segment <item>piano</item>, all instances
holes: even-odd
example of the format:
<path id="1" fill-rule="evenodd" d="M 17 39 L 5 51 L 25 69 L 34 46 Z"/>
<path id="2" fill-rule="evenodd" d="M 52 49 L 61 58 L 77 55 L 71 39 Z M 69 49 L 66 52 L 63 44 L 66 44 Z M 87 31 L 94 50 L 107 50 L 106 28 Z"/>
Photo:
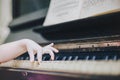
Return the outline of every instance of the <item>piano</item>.
<path id="1" fill-rule="evenodd" d="M 29 2 L 29 6 L 33 0 L 23 0 L 19 1 L 13 0 L 13 20 L 10 24 L 9 26 L 11 30 L 11 32 L 6 41 L 7 42 L 18 40 L 23 38 L 27 38 L 31 39 L 35 41 L 39 44 L 43 46 L 52 42 L 55 43 L 54 47 L 58 49 L 59 49 L 59 53 L 55 54 L 55 60 L 53 61 L 50 60 L 50 56 L 47 54 L 43 55 L 42 60 L 43 61 L 39 64 L 35 55 L 35 59 L 36 61 L 32 63 L 29 61 L 29 57 L 27 53 L 20 56 L 13 60 L 3 63 L 0 64 L 0 79 L 5 80 L 11 79 L 12 80 L 44 80 L 97 80 L 120 80 L 120 27 L 119 29 L 120 23 L 120 11 L 119 11 L 112 13 L 103 15 L 90 17 L 88 18 L 71 21 L 59 24 L 53 25 L 47 27 L 43 27 L 42 25 L 46 16 L 50 0 L 36 0 L 36 4 L 40 4 L 43 6 L 38 6 L 38 7 L 32 10 L 28 10 L 28 12 L 23 12 L 27 10 L 22 9 L 21 5 L 22 3 L 23 7 L 28 6 L 24 3 L 27 1 Z M 20 8 L 20 10 L 16 12 L 17 9 Z"/>

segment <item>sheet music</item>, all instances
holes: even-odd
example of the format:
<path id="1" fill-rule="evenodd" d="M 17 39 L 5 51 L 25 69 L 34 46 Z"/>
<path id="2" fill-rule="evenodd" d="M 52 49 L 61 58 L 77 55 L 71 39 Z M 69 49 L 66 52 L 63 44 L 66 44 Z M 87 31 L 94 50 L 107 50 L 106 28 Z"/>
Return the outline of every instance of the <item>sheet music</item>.
<path id="1" fill-rule="evenodd" d="M 79 19 L 86 18 L 88 17 L 97 15 L 106 13 L 107 12 L 113 11 L 119 9 L 120 11 L 120 0 L 51 0 L 51 1 L 48 13 L 45 21 L 43 25 L 45 26 L 52 25 L 65 22 L 74 20 Z"/>
<path id="2" fill-rule="evenodd" d="M 65 1 L 61 0 L 51 0 L 48 12 L 46 19 L 43 25 L 45 26 L 49 25 L 56 24 L 69 21 L 74 20 L 79 18 L 80 10 L 81 12 L 82 2 L 84 1 L 80 0 L 63 0 Z"/>
<path id="3" fill-rule="evenodd" d="M 107 11 L 108 13 L 118 9 L 120 9 L 120 0 L 84 0 L 81 12 L 80 13 L 80 17 L 79 15 L 80 20 L 82 18 L 84 18 L 97 15 L 106 13 Z"/>

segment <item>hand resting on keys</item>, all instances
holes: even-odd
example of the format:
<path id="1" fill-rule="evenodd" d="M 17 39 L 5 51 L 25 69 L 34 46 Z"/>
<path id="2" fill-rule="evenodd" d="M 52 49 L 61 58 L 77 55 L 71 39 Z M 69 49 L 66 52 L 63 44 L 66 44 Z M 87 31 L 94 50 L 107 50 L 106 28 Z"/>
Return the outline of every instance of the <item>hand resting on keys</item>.
<path id="1" fill-rule="evenodd" d="M 52 43 L 46 46 L 42 47 L 33 41 L 31 40 L 27 40 L 26 43 L 26 47 L 28 51 L 28 53 L 30 57 L 30 61 L 33 62 L 34 60 L 34 54 L 37 53 L 37 58 L 39 62 L 42 60 L 42 55 L 46 53 L 49 53 L 51 57 L 51 60 L 54 60 L 54 53 L 52 52 L 56 52 L 57 54 L 58 50 L 51 46 L 55 45 Z"/>
<path id="2" fill-rule="evenodd" d="M 52 43 L 43 47 L 42 47 L 35 42 L 29 39 L 24 39 L 20 40 L 4 44 L 0 45 L 0 63 L 8 61 L 13 59 L 23 54 L 28 51 L 28 53 L 30 57 L 30 61 L 33 62 L 34 60 L 34 55 L 37 54 L 37 58 L 39 62 L 40 63 L 42 59 L 42 55 L 48 53 L 46 54 L 50 54 L 52 60 L 54 60 L 54 53 L 53 52 L 57 53 L 59 51 L 57 49 L 52 46 L 55 44 Z"/>

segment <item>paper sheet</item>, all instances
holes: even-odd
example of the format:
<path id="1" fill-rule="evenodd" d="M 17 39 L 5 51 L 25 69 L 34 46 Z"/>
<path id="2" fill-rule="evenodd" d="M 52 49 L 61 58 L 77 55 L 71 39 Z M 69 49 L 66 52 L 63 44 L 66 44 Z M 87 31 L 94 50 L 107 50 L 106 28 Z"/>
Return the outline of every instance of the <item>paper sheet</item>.
<path id="1" fill-rule="evenodd" d="M 84 0 L 81 12 L 80 11 L 80 15 L 79 19 L 88 17 L 97 15 L 107 13 L 108 11 L 108 13 L 113 11 L 114 10 L 120 9 L 120 0 Z"/>
<path id="2" fill-rule="evenodd" d="M 80 13 L 82 5 L 82 2 L 84 1 L 80 0 L 63 0 L 65 1 L 61 0 L 51 0 L 50 6 L 48 12 L 46 19 L 43 25 L 45 26 L 49 25 L 56 24 L 69 21 L 74 20 L 79 18 Z"/>
<path id="3" fill-rule="evenodd" d="M 92 16 L 94 16 L 100 14 L 104 14 L 104 13 L 119 9 L 120 11 L 120 0 L 51 0 L 51 2 L 49 8 L 48 13 L 47 15 L 44 23 L 43 26 L 47 26 L 61 23 L 74 20 L 85 18 Z"/>

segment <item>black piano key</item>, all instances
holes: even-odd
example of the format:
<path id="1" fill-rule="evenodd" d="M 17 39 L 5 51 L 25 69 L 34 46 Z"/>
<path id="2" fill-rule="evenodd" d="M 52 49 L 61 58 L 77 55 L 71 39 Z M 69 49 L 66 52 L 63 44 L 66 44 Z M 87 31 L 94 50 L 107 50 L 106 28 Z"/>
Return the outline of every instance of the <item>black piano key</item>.
<path id="1" fill-rule="evenodd" d="M 59 53 L 55 54 L 55 60 L 59 60 L 57 61 L 63 60 L 67 61 L 67 60 L 71 61 L 69 60 L 116 60 L 120 59 L 120 52 L 118 51 L 94 51 L 82 52 L 78 49 L 74 50 L 73 49 L 71 50 L 60 50 Z M 27 52 L 26 54 L 19 56 L 21 57 L 15 58 L 18 60 L 29 60 L 29 56 Z M 45 61 L 51 60 L 51 58 L 49 54 L 45 54 L 42 56 L 42 60 Z M 36 55 L 35 56 L 35 60 L 37 60 Z"/>
<path id="2" fill-rule="evenodd" d="M 20 60 L 20 57 L 17 57 L 16 60 Z"/>
<path id="3" fill-rule="evenodd" d="M 47 61 L 51 60 L 50 57 L 45 57 L 47 58 L 43 61 Z"/>
<path id="4" fill-rule="evenodd" d="M 46 60 L 46 56 L 45 55 L 42 59 L 44 62 Z"/>
<path id="5" fill-rule="evenodd" d="M 37 61 L 38 60 L 36 55 L 35 57 L 35 61 Z"/>
<path id="6" fill-rule="evenodd" d="M 69 61 L 73 59 L 72 55 L 71 57 L 70 55 L 68 58 Z"/>
<path id="7" fill-rule="evenodd" d="M 117 60 L 117 56 L 115 54 L 113 57 L 113 60 Z"/>
<path id="8" fill-rule="evenodd" d="M 57 56 L 56 60 L 62 60 L 64 56 L 63 54 L 63 56 L 61 55 L 58 56 L 57 54 L 56 58 Z"/>
<path id="9" fill-rule="evenodd" d="M 30 58 L 28 56 L 24 59 L 26 60 L 29 60 Z"/>
<path id="10" fill-rule="evenodd" d="M 93 55 L 92 60 L 95 60 L 96 58 L 96 56 L 94 56 Z"/>
<path id="11" fill-rule="evenodd" d="M 67 58 L 65 55 L 62 60 L 65 61 Z"/>
<path id="12" fill-rule="evenodd" d="M 108 60 L 109 58 L 109 56 L 107 54 L 105 57 L 105 60 Z"/>
<path id="13" fill-rule="evenodd" d="M 89 57 L 91 56 L 86 56 L 86 59 L 84 60 L 89 60 Z"/>
<path id="14" fill-rule="evenodd" d="M 24 60 L 24 57 L 20 57 L 20 60 Z"/>
<path id="15" fill-rule="evenodd" d="M 59 56 L 57 56 L 56 55 L 55 60 L 58 60 Z"/>
<path id="16" fill-rule="evenodd" d="M 74 60 L 78 60 L 80 58 L 77 56 L 75 56 Z"/>

